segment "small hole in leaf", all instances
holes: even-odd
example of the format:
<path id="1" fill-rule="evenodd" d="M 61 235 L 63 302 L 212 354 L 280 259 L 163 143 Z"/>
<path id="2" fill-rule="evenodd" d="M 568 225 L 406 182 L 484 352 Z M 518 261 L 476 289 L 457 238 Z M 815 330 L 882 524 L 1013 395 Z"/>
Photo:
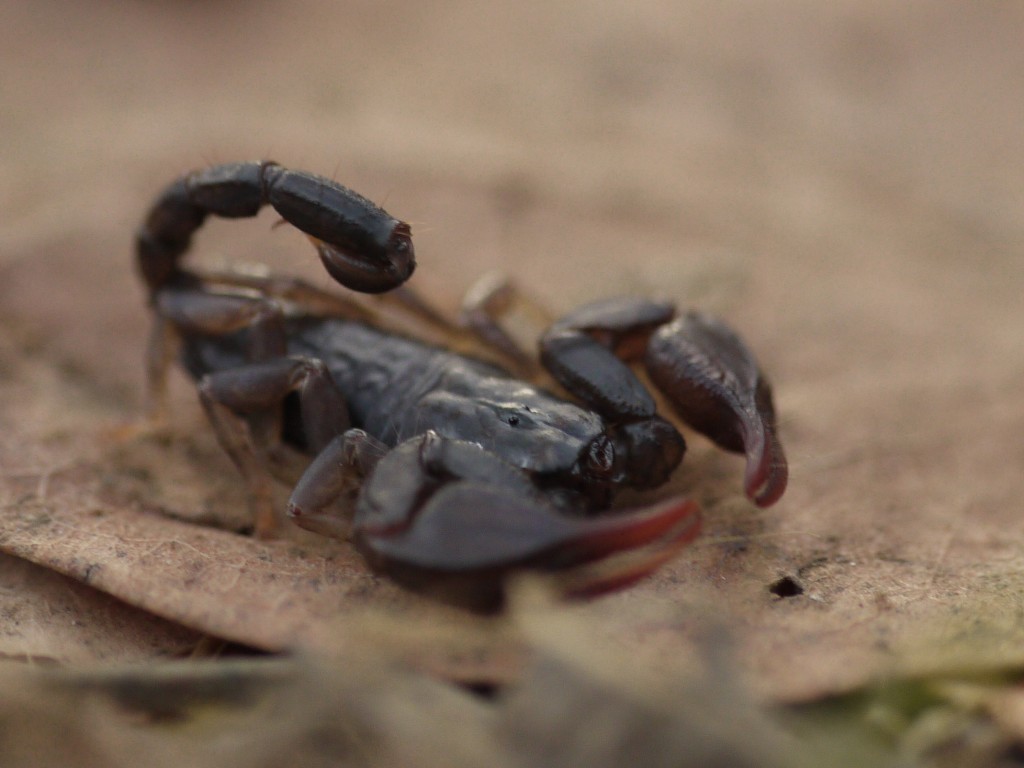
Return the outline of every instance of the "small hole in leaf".
<path id="1" fill-rule="evenodd" d="M 769 587 L 769 591 L 776 596 L 781 598 L 785 598 L 798 596 L 804 593 L 804 588 L 800 583 L 790 576 L 785 576 L 772 583 Z"/>

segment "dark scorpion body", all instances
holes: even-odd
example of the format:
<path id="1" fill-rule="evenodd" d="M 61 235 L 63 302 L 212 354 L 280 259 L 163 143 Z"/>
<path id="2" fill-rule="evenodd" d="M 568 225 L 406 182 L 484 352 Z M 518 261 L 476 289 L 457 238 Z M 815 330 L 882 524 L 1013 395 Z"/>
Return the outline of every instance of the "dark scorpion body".
<path id="1" fill-rule="evenodd" d="M 620 487 L 653 488 L 665 483 L 684 455 L 685 443 L 675 426 L 657 414 L 654 400 L 627 364 L 639 361 L 682 418 L 724 448 L 747 454 L 746 493 L 761 506 L 773 504 L 785 490 L 787 471 L 777 434 L 770 388 L 747 348 L 721 321 L 696 312 L 676 318 L 673 305 L 626 297 L 592 303 L 557 321 L 540 339 L 540 361 L 551 376 L 579 405 L 513 375 L 504 367 L 381 329 L 363 306 L 295 280 L 197 273 L 178 263 L 206 216 L 250 217 L 267 204 L 310 237 L 331 277 L 360 293 L 397 291 L 416 268 L 409 227 L 350 190 L 324 178 L 265 162 L 218 165 L 178 179 L 158 198 L 137 237 L 137 257 L 157 318 L 148 359 L 151 392 L 159 402 L 168 362 L 175 352 L 194 379 L 218 438 L 248 482 L 258 535 L 269 535 L 278 523 L 271 499 L 271 473 L 287 446 L 314 456 L 293 490 L 287 513 L 300 526 L 341 538 L 351 537 L 373 567 L 414 588 L 481 608 L 501 603 L 506 575 L 523 568 L 558 573 L 565 592 L 591 594 L 623 586 L 653 571 L 696 534 L 699 518 L 694 502 L 676 497 L 641 510 L 604 512 Z M 497 319 L 501 291 L 495 288 L 467 303 L 463 319 L 513 361 L 529 357 L 512 343 Z M 436 325 L 439 315 L 406 294 L 414 315 Z M 353 521 L 338 512 L 338 501 L 357 492 Z"/>

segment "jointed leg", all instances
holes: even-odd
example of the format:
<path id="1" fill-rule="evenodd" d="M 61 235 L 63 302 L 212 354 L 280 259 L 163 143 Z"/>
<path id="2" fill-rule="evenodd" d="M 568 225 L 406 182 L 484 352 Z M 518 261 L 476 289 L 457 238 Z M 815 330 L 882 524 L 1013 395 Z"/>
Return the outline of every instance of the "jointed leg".
<path id="1" fill-rule="evenodd" d="M 150 423 L 161 424 L 167 419 L 167 378 L 170 364 L 177 355 L 180 345 L 180 336 L 169 321 L 157 315 L 154 321 L 147 345 L 145 361 L 146 383 L 146 415 Z"/>
<path id="2" fill-rule="evenodd" d="M 522 310 L 535 317 L 542 327 L 550 323 L 550 316 L 537 303 L 527 300 L 507 278 L 496 274 L 488 274 L 477 281 L 469 290 L 464 297 L 460 314 L 460 323 L 488 346 L 504 355 L 527 377 L 534 378 L 540 370 L 539 360 L 534 352 L 526 350 L 509 332 L 505 326 L 504 319 L 514 310 Z"/>
<path id="3" fill-rule="evenodd" d="M 291 393 L 297 393 L 304 434 L 309 448 L 318 453 L 349 427 L 347 407 L 328 370 L 320 361 L 303 358 L 279 358 L 206 375 L 198 386 L 200 398 L 222 446 L 239 469 L 248 485 L 257 535 L 270 535 L 278 525 L 271 498 L 272 482 L 268 464 L 269 458 L 262 439 L 268 435 L 253 435 L 253 423 L 269 419 L 279 431 L 278 417 L 285 399 Z M 279 433 L 268 437 L 280 439 Z"/>
<path id="4" fill-rule="evenodd" d="M 303 474 L 293 491 L 288 504 L 287 515 L 300 527 L 334 538 L 347 539 L 350 534 L 351 525 L 331 510 L 337 502 L 359 488 L 389 448 L 360 429 L 350 429 L 336 437 L 319 453 Z"/>
<path id="5" fill-rule="evenodd" d="M 156 317 L 148 345 L 146 360 L 148 413 L 153 420 L 163 420 L 166 416 L 166 378 L 171 360 L 176 356 L 183 335 L 197 335 L 214 336 L 229 334 L 246 328 L 250 329 L 249 358 L 254 361 L 265 360 L 286 355 L 287 344 L 282 311 L 279 303 L 266 299 L 235 295 L 211 293 L 199 287 L 163 289 L 154 298 Z"/>
<path id="6" fill-rule="evenodd" d="M 441 330 L 450 332 L 456 329 L 455 325 L 428 301 L 413 287 L 406 283 L 389 292 L 376 295 L 376 301 L 383 303 L 392 302 L 409 314 Z"/>
<path id="7" fill-rule="evenodd" d="M 320 317 L 333 317 L 361 321 L 371 321 L 374 316 L 371 310 L 343 295 L 322 289 L 302 279 L 265 274 L 253 274 L 238 270 L 212 271 L 196 271 L 203 285 L 210 287 L 242 288 L 258 292 L 264 299 L 284 302 L 295 306 L 305 314 Z"/>

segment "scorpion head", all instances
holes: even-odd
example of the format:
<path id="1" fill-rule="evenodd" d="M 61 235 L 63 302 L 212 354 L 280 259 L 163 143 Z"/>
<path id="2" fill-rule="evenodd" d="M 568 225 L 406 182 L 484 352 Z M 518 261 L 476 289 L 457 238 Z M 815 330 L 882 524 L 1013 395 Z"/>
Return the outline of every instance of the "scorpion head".
<path id="1" fill-rule="evenodd" d="M 686 447 L 682 437 L 672 424 L 658 416 L 623 422 L 609 421 L 593 411 L 554 397 L 524 383 L 498 378 L 475 379 L 472 389 L 461 390 L 450 379 L 448 391 L 432 393 L 419 402 L 417 433 L 428 427 L 449 438 L 475 442 L 524 472 L 560 506 L 599 508 L 607 505 L 619 487 L 654 488 L 664 483 L 682 459 Z"/>
<path id="2" fill-rule="evenodd" d="M 686 445 L 681 435 L 670 423 L 658 416 L 621 424 L 612 424 L 589 442 L 578 458 L 573 473 L 584 487 L 596 489 L 626 486 L 641 489 L 657 487 L 666 482 L 683 457 Z"/>

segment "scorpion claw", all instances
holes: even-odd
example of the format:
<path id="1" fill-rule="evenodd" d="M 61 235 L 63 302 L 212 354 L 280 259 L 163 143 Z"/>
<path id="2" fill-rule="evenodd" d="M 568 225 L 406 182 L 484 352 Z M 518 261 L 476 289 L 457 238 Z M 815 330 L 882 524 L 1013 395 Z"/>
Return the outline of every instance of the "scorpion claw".
<path id="1" fill-rule="evenodd" d="M 646 365 L 652 380 L 668 397 L 683 420 L 726 450 L 745 454 L 747 459 L 744 486 L 747 496 L 762 508 L 774 504 L 784 493 L 788 478 L 787 462 L 779 439 L 771 388 L 751 353 L 735 333 L 719 320 L 699 313 L 690 313 L 664 326 L 653 335 L 647 351 Z"/>
<path id="2" fill-rule="evenodd" d="M 357 544 L 376 569 L 388 572 L 399 582 L 435 593 L 459 603 L 483 608 L 502 604 L 505 578 L 515 570 L 556 573 L 555 583 L 566 596 L 588 597 L 623 588 L 651 574 L 699 533 L 700 514 L 694 501 L 676 499 L 651 509 L 603 519 L 565 517 L 537 501 L 533 506 L 485 487 L 453 487 L 440 491 L 405 530 L 374 533 L 364 528 L 357 533 Z"/>
<path id="3" fill-rule="evenodd" d="M 402 445 L 381 461 L 360 498 L 354 527 L 356 543 L 374 567 L 387 572 L 396 580 L 462 604 L 491 608 L 503 602 L 505 578 L 513 571 L 529 570 L 555 573 L 563 592 L 570 595 L 593 595 L 623 587 L 651 573 L 697 535 L 700 514 L 694 501 L 676 498 L 646 509 L 597 518 L 564 515 L 537 493 L 524 495 L 518 486 L 501 482 L 504 462 L 475 445 L 430 434 Z M 402 487 L 415 472 L 420 475 L 415 494 Z M 432 454 L 430 467 L 420 461 L 425 451 Z M 401 480 L 395 473 L 404 452 Z M 409 457 L 420 462 L 410 474 Z"/>

